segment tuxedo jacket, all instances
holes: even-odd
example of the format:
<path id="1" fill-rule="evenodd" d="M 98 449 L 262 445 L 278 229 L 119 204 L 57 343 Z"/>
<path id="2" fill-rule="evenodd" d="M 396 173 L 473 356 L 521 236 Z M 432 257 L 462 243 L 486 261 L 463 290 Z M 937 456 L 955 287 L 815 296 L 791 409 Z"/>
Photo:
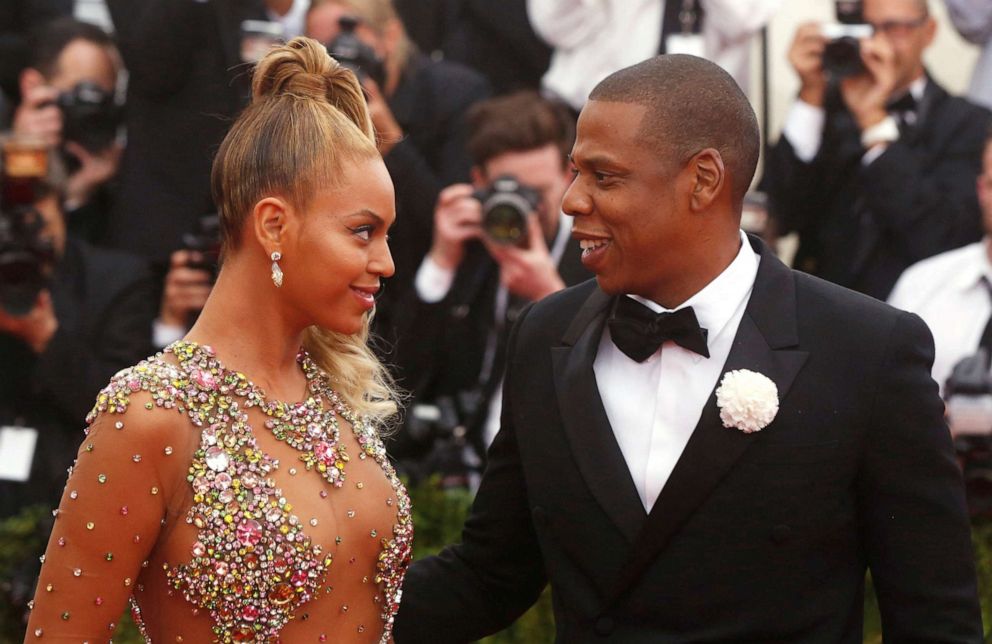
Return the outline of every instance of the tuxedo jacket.
<path id="1" fill-rule="evenodd" d="M 865 151 L 860 142 L 860 132 L 851 114 L 842 107 L 838 94 L 828 100 L 827 116 L 820 149 L 811 164 L 801 161 L 784 135 L 769 151 L 764 178 L 771 211 L 784 232 L 799 232 L 800 246 L 794 263 L 797 268 L 884 300 L 905 268 L 922 259 L 976 241 L 982 237 L 981 215 L 975 189 L 989 122 L 989 111 L 951 95 L 930 79 L 916 112 L 916 125 L 904 129 L 900 138 L 867 167 L 862 161 Z"/>
<path id="2" fill-rule="evenodd" d="M 550 581 L 558 642 L 680 643 L 685 642 L 861 642 L 865 571 L 870 568 L 879 599 L 886 642 L 981 642 L 982 630 L 964 494 L 936 385 L 929 376 L 934 345 L 920 318 L 783 266 L 756 238 L 751 240 L 761 259 L 753 291 L 723 370 L 749 369 L 763 374 L 776 383 L 781 407 L 771 424 L 751 435 L 722 425 L 714 393 L 650 514 L 644 510 L 606 416 L 593 371 L 594 357 L 613 301 L 591 281 L 544 299 L 523 313 L 510 338 L 502 423 L 460 544 L 410 566 L 397 623 L 396 642 L 467 642 L 506 626 L 527 609 Z"/>

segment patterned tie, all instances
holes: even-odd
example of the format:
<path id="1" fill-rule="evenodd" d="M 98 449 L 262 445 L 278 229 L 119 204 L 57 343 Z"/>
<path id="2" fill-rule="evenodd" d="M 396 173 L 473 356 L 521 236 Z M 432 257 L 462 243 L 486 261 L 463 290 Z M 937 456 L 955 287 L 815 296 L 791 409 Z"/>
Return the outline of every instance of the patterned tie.
<path id="1" fill-rule="evenodd" d="M 701 328 L 692 307 L 688 307 L 672 312 L 656 313 L 646 306 L 628 297 L 619 297 L 616 303 L 614 311 L 608 323 L 613 342 L 622 352 L 636 362 L 642 362 L 655 353 L 666 340 L 670 340 L 687 349 L 708 358 L 707 331 Z"/>

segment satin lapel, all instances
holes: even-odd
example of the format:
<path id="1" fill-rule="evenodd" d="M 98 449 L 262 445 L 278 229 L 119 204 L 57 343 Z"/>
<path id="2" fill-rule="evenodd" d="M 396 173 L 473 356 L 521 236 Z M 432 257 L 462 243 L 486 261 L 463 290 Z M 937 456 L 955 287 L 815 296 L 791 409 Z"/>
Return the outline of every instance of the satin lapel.
<path id="1" fill-rule="evenodd" d="M 593 364 L 612 299 L 596 288 L 576 317 L 563 340 L 563 346 L 552 348 L 554 380 L 560 414 L 573 456 L 586 483 L 604 511 L 620 529 L 629 542 L 633 543 L 642 527 L 646 514 L 608 420 L 595 379 Z"/>
<path id="2" fill-rule="evenodd" d="M 612 602 L 633 585 L 648 566 L 665 548 L 672 537 L 708 497 L 758 435 L 722 426 L 713 388 L 694 431 L 665 486 L 656 501 L 633 548 L 633 555 L 618 577 L 610 597 Z M 753 237 L 752 244 L 762 258 L 751 297 L 724 367 L 723 373 L 739 369 L 748 369 L 765 375 L 777 385 L 780 402 L 784 399 L 808 356 L 808 352 L 785 349 L 797 346 L 794 274 Z M 763 431 L 774 431 L 774 423 Z"/>

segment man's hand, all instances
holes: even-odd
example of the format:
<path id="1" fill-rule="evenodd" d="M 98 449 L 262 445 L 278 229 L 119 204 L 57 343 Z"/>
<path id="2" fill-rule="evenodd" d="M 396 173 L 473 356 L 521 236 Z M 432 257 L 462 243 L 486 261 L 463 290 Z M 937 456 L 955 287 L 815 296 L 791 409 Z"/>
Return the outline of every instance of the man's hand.
<path id="1" fill-rule="evenodd" d="M 378 142 L 379 153 L 384 156 L 402 139 L 404 132 L 396 120 L 385 98 L 376 82 L 369 77 L 362 80 L 362 87 L 367 91 L 370 116 L 376 131 Z"/>
<path id="2" fill-rule="evenodd" d="M 38 85 L 27 90 L 20 104 L 15 112 L 13 122 L 14 135 L 40 139 L 47 147 L 56 147 L 61 141 L 63 119 L 61 111 L 55 103 L 59 93 L 55 88 L 44 85 Z"/>
<path id="3" fill-rule="evenodd" d="M 454 184 L 441 191 L 435 208 L 433 241 L 429 254 L 431 258 L 439 267 L 450 270 L 456 269 L 461 262 L 464 254 L 464 245 L 466 241 L 482 237 L 482 211 L 480 202 L 473 197 L 473 186 L 466 184 Z"/>
<path id="4" fill-rule="evenodd" d="M 166 277 L 160 312 L 160 321 L 166 325 L 187 328 L 192 314 L 200 311 L 205 304 L 212 288 L 210 273 L 205 270 L 189 267 L 191 263 L 202 261 L 201 254 L 192 251 L 180 250 L 171 254 L 171 265 Z"/>
<path id="5" fill-rule="evenodd" d="M 513 295 L 532 301 L 536 301 L 565 287 L 545 241 L 542 229 L 537 216 L 528 215 L 528 246 L 524 248 L 510 245 L 502 245 L 486 240 L 484 242 L 491 256 L 500 266 L 500 281 Z"/>
<path id="6" fill-rule="evenodd" d="M 887 117 L 886 105 L 894 90 L 897 78 L 895 65 L 894 52 L 889 42 L 879 34 L 871 38 L 863 39 L 860 44 L 861 58 L 866 69 L 865 73 L 845 78 L 841 80 L 841 93 L 844 101 L 857 123 L 861 131 L 879 123 Z"/>
<path id="7" fill-rule="evenodd" d="M 94 153 L 87 150 L 76 142 L 65 141 L 65 150 L 80 162 L 80 168 L 68 178 L 66 190 L 66 206 L 69 211 L 87 203 L 97 188 L 111 179 L 117 172 L 123 150 L 122 146 L 114 144 L 104 150 Z"/>
<path id="8" fill-rule="evenodd" d="M 827 84 L 822 64 L 822 59 L 827 40 L 822 34 L 819 23 L 811 22 L 799 26 L 789 51 L 788 58 L 800 78 L 801 86 L 799 94 L 800 100 L 812 106 L 823 107 Z"/>
<path id="9" fill-rule="evenodd" d="M 44 352 L 58 328 L 58 321 L 55 314 L 50 292 L 46 289 L 39 292 L 33 307 L 25 316 L 18 317 L 11 315 L 0 307 L 0 332 L 17 337 L 30 346 L 37 355 Z"/>

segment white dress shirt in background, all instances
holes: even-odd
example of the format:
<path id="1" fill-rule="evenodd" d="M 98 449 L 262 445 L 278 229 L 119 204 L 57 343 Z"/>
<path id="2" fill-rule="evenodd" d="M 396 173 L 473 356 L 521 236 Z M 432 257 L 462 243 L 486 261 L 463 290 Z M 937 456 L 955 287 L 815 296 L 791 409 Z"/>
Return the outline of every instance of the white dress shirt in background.
<path id="1" fill-rule="evenodd" d="M 581 109 L 593 87 L 610 73 L 642 61 L 659 53 L 665 0 L 527 0 L 528 17 L 536 33 L 554 49 L 550 66 L 542 81 L 543 87 L 560 97 L 577 110 Z M 702 32 L 705 56 L 727 70 L 747 93 L 750 88 L 750 59 L 751 37 L 763 28 L 781 4 L 781 0 L 699 0 L 705 12 Z"/>
<path id="2" fill-rule="evenodd" d="M 710 357 L 706 358 L 669 341 L 641 364 L 631 359 L 613 345 L 608 325 L 604 330 L 594 363 L 595 376 L 607 416 L 645 509 L 650 510 L 673 470 L 697 424 L 707 400 L 718 383 L 749 299 L 757 272 L 759 258 L 742 232 L 742 246 L 736 258 L 717 278 L 675 310 L 692 306 L 701 327 L 708 330 L 707 341 Z M 657 312 L 668 310 L 653 302 L 636 298 Z"/>
<path id="3" fill-rule="evenodd" d="M 907 269 L 899 279 L 888 301 L 893 306 L 919 315 L 930 328 L 935 340 L 935 358 L 931 374 L 943 391 L 944 385 L 954 366 L 963 358 L 975 353 L 983 331 L 992 314 L 992 298 L 982 281 L 982 277 L 992 280 L 992 267 L 988 251 L 990 239 L 982 241 L 923 260 Z"/>

